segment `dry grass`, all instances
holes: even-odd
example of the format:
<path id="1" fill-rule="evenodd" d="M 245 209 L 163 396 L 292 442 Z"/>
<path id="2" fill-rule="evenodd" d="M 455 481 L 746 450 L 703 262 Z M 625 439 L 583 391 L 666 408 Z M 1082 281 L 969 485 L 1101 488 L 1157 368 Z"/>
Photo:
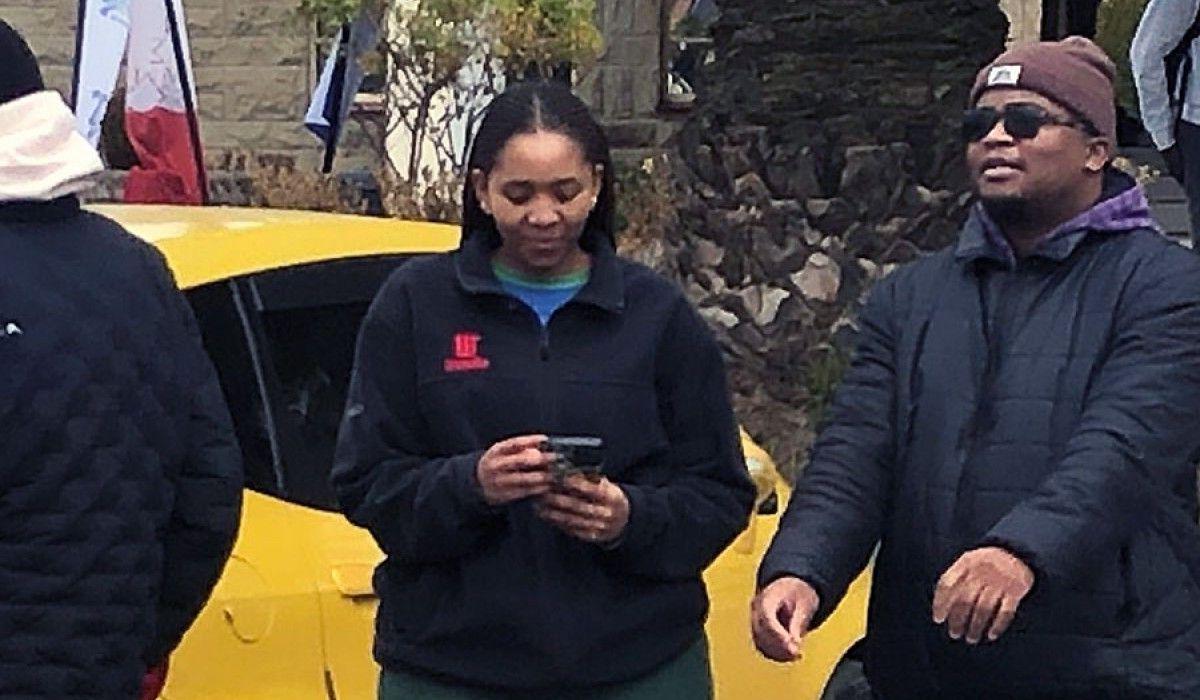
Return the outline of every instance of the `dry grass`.
<path id="1" fill-rule="evenodd" d="M 1117 157 L 1112 160 L 1113 166 L 1133 177 L 1140 184 L 1144 184 L 1163 175 L 1158 170 L 1147 165 L 1140 165 L 1135 163 L 1129 159 L 1124 157 Z"/>
<path id="2" fill-rule="evenodd" d="M 359 214 L 366 213 L 366 203 L 353 186 L 348 186 L 336 177 L 305 168 L 298 168 L 291 158 L 231 154 L 219 165 L 223 169 L 246 173 L 249 179 L 252 206 Z M 645 160 L 640 166 L 617 173 L 615 188 L 618 241 L 621 252 L 636 255 L 639 250 L 660 246 L 668 230 L 677 220 L 675 197 L 669 171 L 669 162 L 666 155 Z M 384 213 L 388 216 L 402 219 L 454 223 L 461 222 L 462 179 L 453 175 L 434 176 L 427 172 L 421 185 L 412 183 L 390 170 L 375 172 Z"/>
<path id="3" fill-rule="evenodd" d="M 358 186 L 335 175 L 326 175 L 312 169 L 297 167 L 293 158 L 274 156 L 257 156 L 241 153 L 227 154 L 219 165 L 220 169 L 245 173 L 248 179 L 250 204 L 258 207 L 356 214 L 367 214 L 369 205 Z M 413 185 L 389 170 L 382 170 L 373 175 L 377 184 L 384 215 L 401 219 L 457 223 L 461 217 L 461 180 L 456 177 L 428 178 L 428 184 Z"/>
<path id="4" fill-rule="evenodd" d="M 377 174 L 384 209 L 389 216 L 402 219 L 452 223 L 461 223 L 461 196 L 463 183 L 460 177 L 445 174 L 439 178 L 427 178 L 427 184 L 416 185 L 401 178 L 390 170 Z"/>
<path id="5" fill-rule="evenodd" d="M 249 205 L 257 207 L 350 213 L 362 213 L 362 207 L 346 198 L 337 178 L 314 170 L 298 168 L 292 156 L 269 154 L 257 154 L 241 151 L 223 152 L 216 160 L 209 160 L 210 169 L 227 172 L 244 174 L 248 184 Z"/>
<path id="6" fill-rule="evenodd" d="M 670 163 L 666 154 L 644 160 L 640 167 L 617 172 L 615 178 L 615 199 L 617 237 L 619 252 L 638 258 L 637 251 L 652 250 L 660 246 L 667 231 L 677 223 L 677 205 L 670 175 Z"/>

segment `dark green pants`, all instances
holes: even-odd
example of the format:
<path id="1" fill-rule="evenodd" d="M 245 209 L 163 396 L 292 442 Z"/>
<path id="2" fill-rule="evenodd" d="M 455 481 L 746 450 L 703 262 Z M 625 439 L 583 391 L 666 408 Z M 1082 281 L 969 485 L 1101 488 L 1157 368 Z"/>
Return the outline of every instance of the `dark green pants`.
<path id="1" fill-rule="evenodd" d="M 684 653 L 643 677 L 626 682 L 589 688 L 549 691 L 500 691 L 461 686 L 424 676 L 407 672 L 385 671 L 381 674 L 378 700 L 558 700 L 705 700 L 713 696 L 711 673 L 706 639 L 702 639 Z"/>

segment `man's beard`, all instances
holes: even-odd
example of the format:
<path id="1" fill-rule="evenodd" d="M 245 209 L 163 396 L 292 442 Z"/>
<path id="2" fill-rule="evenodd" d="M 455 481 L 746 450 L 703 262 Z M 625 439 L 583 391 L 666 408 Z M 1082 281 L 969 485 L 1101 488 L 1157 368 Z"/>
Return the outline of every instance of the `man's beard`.
<path id="1" fill-rule="evenodd" d="M 986 212 L 993 221 L 1004 230 L 1014 229 L 1019 230 L 1029 225 L 1033 218 L 1032 204 L 1025 198 L 1013 196 L 1002 196 L 1000 197 L 981 197 L 980 201 Z"/>

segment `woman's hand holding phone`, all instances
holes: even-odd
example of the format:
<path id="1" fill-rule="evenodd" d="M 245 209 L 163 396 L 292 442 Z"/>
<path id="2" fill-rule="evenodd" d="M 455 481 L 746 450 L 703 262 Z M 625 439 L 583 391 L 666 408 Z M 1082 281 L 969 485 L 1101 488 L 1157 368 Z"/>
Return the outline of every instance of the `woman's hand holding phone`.
<path id="1" fill-rule="evenodd" d="M 629 521 L 630 507 L 628 498 L 621 488 L 606 478 L 592 481 L 582 474 L 573 474 L 565 479 L 562 485 L 540 497 L 537 508 L 540 517 L 572 536 L 591 543 L 606 544 L 617 541 L 623 533 Z"/>
<path id="2" fill-rule="evenodd" d="M 538 448 L 547 440 L 545 435 L 529 435 L 510 438 L 493 444 L 480 458 L 476 471 L 477 479 L 485 500 L 489 505 L 498 506 L 533 496 L 539 496 L 549 492 L 554 482 L 549 468 L 556 456 L 542 451 Z"/>

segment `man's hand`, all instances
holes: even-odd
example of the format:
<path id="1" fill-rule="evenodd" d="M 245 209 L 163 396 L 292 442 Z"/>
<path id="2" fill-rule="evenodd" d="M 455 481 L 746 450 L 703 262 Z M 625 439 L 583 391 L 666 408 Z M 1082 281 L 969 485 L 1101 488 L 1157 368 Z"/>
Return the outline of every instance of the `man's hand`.
<path id="1" fill-rule="evenodd" d="M 530 435 L 511 438 L 492 445 L 482 456 L 477 465 L 476 476 L 486 502 L 493 506 L 503 505 L 526 497 L 540 495 L 549 491 L 554 481 L 548 467 L 555 455 L 541 452 L 538 448 L 547 438 L 542 435 Z"/>
<path id="2" fill-rule="evenodd" d="M 1160 151 L 1160 153 L 1166 163 L 1168 173 L 1182 185 L 1184 183 L 1185 173 L 1184 160 L 1178 144 L 1173 145 Z"/>
<path id="3" fill-rule="evenodd" d="M 606 478 L 594 483 L 581 475 L 576 474 L 568 477 L 561 489 L 557 488 L 542 496 L 536 507 L 539 516 L 574 537 L 589 542 L 603 544 L 614 542 L 622 535 L 629 520 L 630 506 L 628 498 L 621 488 Z"/>
<path id="4" fill-rule="evenodd" d="M 933 621 L 939 625 L 945 623 L 950 637 L 957 640 L 965 636 L 967 643 L 978 644 L 986 631 L 988 641 L 995 641 L 1005 632 L 1013 620 L 1019 605 L 1032 588 L 1035 578 L 1033 571 L 1017 557 L 1000 547 L 986 547 L 966 552 L 944 573 L 937 584 L 933 604 Z"/>
<path id="5" fill-rule="evenodd" d="M 751 626 L 755 645 L 764 656 L 779 662 L 794 661 L 800 654 L 802 641 L 819 606 L 819 595 L 807 582 L 795 577 L 786 576 L 775 580 L 760 591 L 751 604 Z"/>

